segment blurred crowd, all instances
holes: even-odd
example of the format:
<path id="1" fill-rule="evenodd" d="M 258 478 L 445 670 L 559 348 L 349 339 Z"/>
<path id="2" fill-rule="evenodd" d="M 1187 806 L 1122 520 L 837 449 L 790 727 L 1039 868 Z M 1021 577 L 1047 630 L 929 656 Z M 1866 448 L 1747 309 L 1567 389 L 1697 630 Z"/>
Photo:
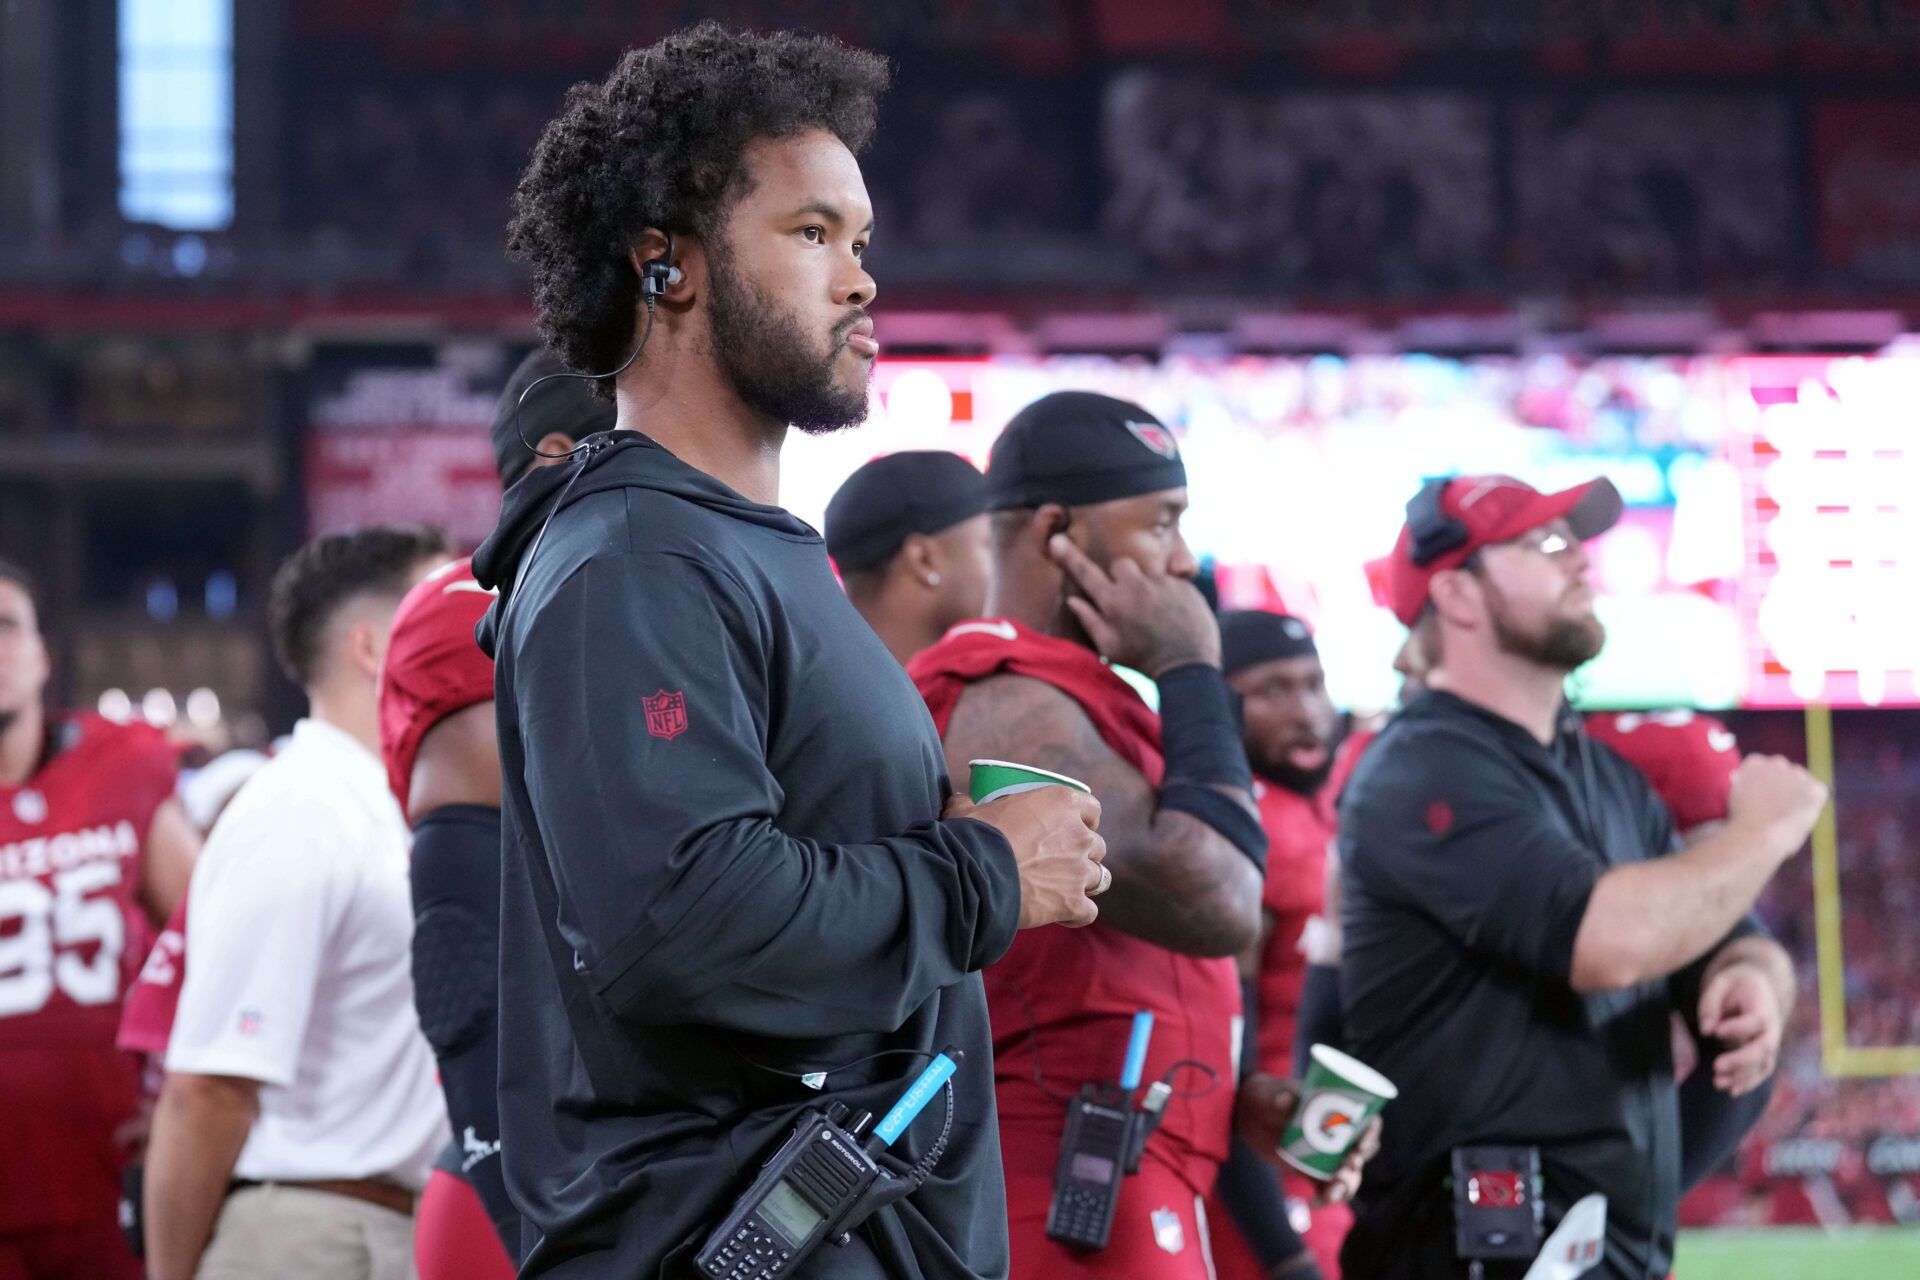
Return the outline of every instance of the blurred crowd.
<path id="1" fill-rule="evenodd" d="M 1816 896 L 1811 868 L 1798 865 L 1772 880 L 1757 909 L 1794 958 L 1801 991 L 1782 1048 L 1772 1102 L 1731 1167 L 1698 1188 L 1683 1208 L 1683 1221 L 1698 1225 L 1887 1223 L 1920 1221 L 1920 1161 L 1904 1157 L 1889 1162 L 1872 1158 L 1878 1140 L 1920 1135 L 1920 1075 L 1843 1078 L 1829 1075 L 1822 1045 L 1822 1008 L 1815 938 Z M 1906 837 L 1920 780 L 1920 748 L 1900 713 L 1841 713 L 1835 717 L 1835 809 L 1843 924 L 1842 945 L 1847 1041 L 1851 1046 L 1895 1048 L 1920 1045 L 1920 938 L 1913 927 L 1919 883 Z M 1749 748 L 1799 754 L 1805 747 L 1799 714 L 1748 712 L 1729 719 Z"/>
<path id="2" fill-rule="evenodd" d="M 1116 77 L 1107 87 L 1101 142 L 1111 187 L 1103 221 L 1110 232 L 1163 266 L 1211 272 L 1261 272 L 1301 286 L 1430 293 L 1469 285 L 1491 274 L 1497 229 L 1491 111 L 1488 103 L 1459 94 L 1245 93 L 1212 79 L 1138 70 Z"/>
<path id="3" fill-rule="evenodd" d="M 1249 84 L 1218 70 L 1118 64 L 1041 77 L 953 59 L 905 61 L 867 175 L 884 235 L 875 243 L 896 282 L 977 289 L 1038 281 L 1062 286 L 1141 285 L 1177 265 L 1183 287 L 1285 289 L 1335 297 L 1426 298 L 1533 292 L 1613 295 L 1870 287 L 1912 278 L 1912 256 L 1893 243 L 1912 212 L 1875 189 L 1876 211 L 1855 216 L 1861 164 L 1854 135 L 1829 123 L 1831 102 L 1807 116 L 1782 94 L 1679 90 L 1496 90 L 1452 84 L 1390 88 Z M 499 250 L 510 197 L 540 124 L 558 103 L 570 78 L 565 72 L 379 74 L 292 57 L 283 146 L 232 230 L 197 235 L 183 252 L 166 232 L 78 212 L 41 242 L 0 251 L 0 275 L 94 274 L 123 283 L 146 278 L 350 289 L 402 278 L 416 292 L 498 295 L 520 287 L 520 272 Z M 1892 173 L 1912 171 L 1880 125 L 1870 164 Z"/>
<path id="4" fill-rule="evenodd" d="M 1098 269 L 1178 266 L 1190 278 L 1229 286 L 1250 280 L 1316 291 L 1420 296 L 1525 285 L 1591 291 L 1694 289 L 1787 276 L 1799 255 L 1788 114 L 1778 101 L 1681 94 L 1531 97 L 1506 107 L 1484 94 L 1450 91 L 1246 90 L 1215 74 L 1131 68 L 1106 77 L 1096 117 L 1087 114 L 1072 81 L 994 81 L 965 88 L 904 78 L 867 177 L 885 230 L 876 252 L 895 255 L 894 274 L 908 281 L 962 271 L 953 251 L 989 245 L 1065 283 Z M 491 288 L 513 278 L 497 247 L 513 185 L 561 83 L 446 79 L 360 82 L 309 94 L 294 112 L 286 214 L 317 271 L 357 272 L 377 262 L 400 266 L 415 286 Z"/>

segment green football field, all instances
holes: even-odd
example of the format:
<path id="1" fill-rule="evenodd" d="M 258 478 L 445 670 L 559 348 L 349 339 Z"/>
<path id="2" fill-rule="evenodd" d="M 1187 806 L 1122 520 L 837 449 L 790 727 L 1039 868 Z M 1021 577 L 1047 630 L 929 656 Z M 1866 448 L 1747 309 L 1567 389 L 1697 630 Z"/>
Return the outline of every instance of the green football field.
<path id="1" fill-rule="evenodd" d="M 1700 1230 L 1681 1232 L 1675 1271 L 1676 1280 L 1906 1280 L 1920 1277 L 1920 1228 L 1891 1228 L 1824 1231 L 1817 1229 L 1777 1228 L 1762 1230 Z"/>

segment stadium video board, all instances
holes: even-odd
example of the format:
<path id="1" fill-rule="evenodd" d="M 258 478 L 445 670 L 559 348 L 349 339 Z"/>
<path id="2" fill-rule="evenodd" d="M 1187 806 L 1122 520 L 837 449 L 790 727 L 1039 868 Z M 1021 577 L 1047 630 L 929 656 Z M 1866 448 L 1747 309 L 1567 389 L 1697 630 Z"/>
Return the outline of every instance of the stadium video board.
<path id="1" fill-rule="evenodd" d="M 904 448 L 950 448 L 984 466 L 992 441 L 1013 412 L 1049 390 L 1094 389 L 1142 402 L 1176 430 L 1188 464 L 1194 506 L 1185 525 L 1196 550 L 1213 559 L 1224 605 L 1282 607 L 1308 618 L 1321 633 L 1331 689 L 1342 706 L 1366 709 L 1391 704 L 1398 684 L 1389 664 L 1404 632 L 1371 592 L 1365 565 L 1390 550 L 1407 498 L 1429 475 L 1500 471 L 1552 488 L 1606 474 L 1629 504 L 1621 525 L 1592 547 L 1608 650 L 1576 678 L 1576 696 L 1587 707 L 1920 705 L 1920 654 L 1898 638 L 1920 634 L 1920 456 L 1909 431 L 1911 406 L 1920 402 L 1920 351 L 1867 357 L 1538 357 L 1450 359 L 1408 354 L 1343 358 L 1173 357 L 1155 361 L 1084 356 L 882 360 L 867 427 L 827 438 L 793 438 L 787 449 L 782 502 L 817 524 L 835 487 L 864 460 Z"/>

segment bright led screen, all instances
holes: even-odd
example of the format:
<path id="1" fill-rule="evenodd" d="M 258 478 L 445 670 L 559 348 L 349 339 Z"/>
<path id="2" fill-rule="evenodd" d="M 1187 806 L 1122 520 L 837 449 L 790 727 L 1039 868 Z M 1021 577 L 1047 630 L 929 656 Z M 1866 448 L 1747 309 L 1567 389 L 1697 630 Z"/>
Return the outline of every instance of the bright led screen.
<path id="1" fill-rule="evenodd" d="M 1628 515 L 1592 548 L 1608 647 L 1575 681 L 1586 706 L 1782 706 L 1817 700 L 1843 705 L 1918 704 L 1920 595 L 1920 449 L 1906 442 L 1920 394 L 1920 354 L 1867 357 L 1486 358 L 1170 358 L 1158 361 L 1079 357 L 883 361 L 876 373 L 870 423 L 836 437 L 791 439 L 785 460 L 783 502 L 816 525 L 839 482 L 867 458 L 906 448 L 949 448 L 984 466 L 992 440 L 1013 412 L 1052 389 L 1091 388 L 1142 402 L 1176 430 L 1187 462 L 1193 504 L 1185 526 L 1194 548 L 1213 559 L 1225 605 L 1284 607 L 1316 625 L 1335 698 L 1357 709 L 1389 705 L 1398 685 L 1389 665 L 1403 630 L 1374 599 L 1364 566 L 1390 549 L 1408 497 L 1428 475 L 1500 471 L 1551 488 L 1605 473 L 1626 496 Z"/>

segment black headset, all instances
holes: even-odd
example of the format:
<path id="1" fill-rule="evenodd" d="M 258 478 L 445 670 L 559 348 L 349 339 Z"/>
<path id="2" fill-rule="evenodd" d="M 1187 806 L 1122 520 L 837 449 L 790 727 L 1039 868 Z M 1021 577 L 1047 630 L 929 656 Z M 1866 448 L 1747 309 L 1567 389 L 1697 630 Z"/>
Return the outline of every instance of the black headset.
<path id="1" fill-rule="evenodd" d="M 672 264 L 674 253 L 674 236 L 666 231 L 667 249 L 665 257 L 648 261 L 641 267 L 639 285 L 641 298 L 646 310 L 646 319 L 639 339 L 630 355 L 619 367 L 604 373 L 577 373 L 565 371 L 545 375 L 529 383 L 515 402 L 514 413 L 515 433 L 528 451 L 538 457 L 553 460 L 572 458 L 585 446 L 585 441 L 578 442 L 568 451 L 547 454 L 527 439 L 519 422 L 520 409 L 529 394 L 542 383 L 561 378 L 597 380 L 617 377 L 628 369 L 647 345 L 654 323 L 656 301 L 664 295 L 669 285 L 678 282 L 681 273 Z"/>
<path id="2" fill-rule="evenodd" d="M 1410 542 L 1410 558 L 1416 566 L 1425 567 L 1441 557 L 1466 545 L 1471 539 L 1471 532 L 1465 522 L 1444 510 L 1443 497 L 1451 478 L 1443 477 L 1427 481 L 1405 506 Z"/>

